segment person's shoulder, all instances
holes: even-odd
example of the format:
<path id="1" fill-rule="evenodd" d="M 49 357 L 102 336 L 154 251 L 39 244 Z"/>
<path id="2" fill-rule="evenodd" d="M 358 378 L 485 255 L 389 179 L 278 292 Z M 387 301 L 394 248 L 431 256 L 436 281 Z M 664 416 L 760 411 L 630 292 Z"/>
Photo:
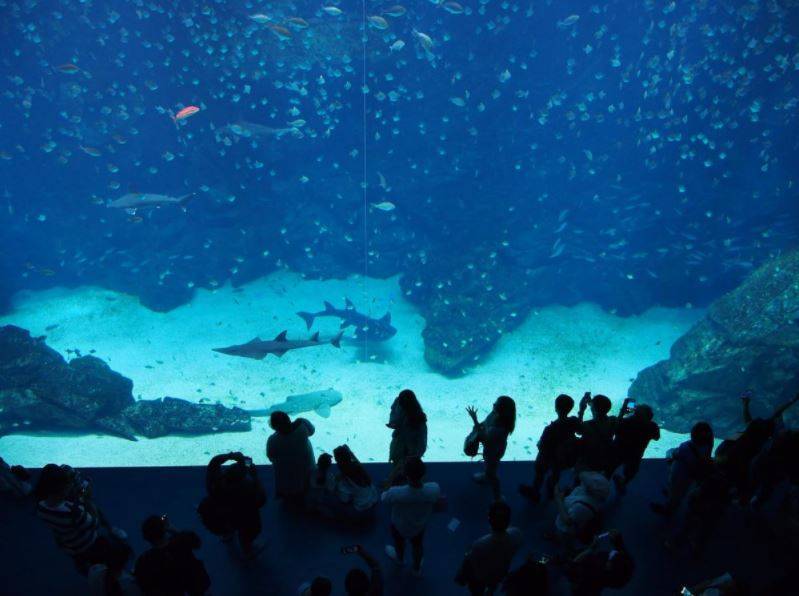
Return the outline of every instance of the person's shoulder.
<path id="1" fill-rule="evenodd" d="M 434 501 L 438 499 L 441 493 L 441 490 L 439 484 L 434 482 L 428 482 L 423 485 L 420 492 L 426 500 Z"/>
<path id="2" fill-rule="evenodd" d="M 521 545 L 524 539 L 522 531 L 518 527 L 512 526 L 507 529 L 507 533 L 511 540 L 514 545 Z"/>
<path id="3" fill-rule="evenodd" d="M 407 491 L 407 486 L 403 485 L 399 486 L 392 486 L 382 493 L 382 497 L 381 497 L 383 501 L 390 502 L 404 495 Z"/>

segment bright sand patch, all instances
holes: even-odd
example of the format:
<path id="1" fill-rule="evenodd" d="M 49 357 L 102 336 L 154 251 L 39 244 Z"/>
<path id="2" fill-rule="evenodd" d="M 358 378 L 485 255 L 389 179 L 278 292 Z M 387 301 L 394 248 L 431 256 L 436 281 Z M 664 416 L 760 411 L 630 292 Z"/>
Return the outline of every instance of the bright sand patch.
<path id="1" fill-rule="evenodd" d="M 329 451 L 346 441 L 363 461 L 386 461 L 391 433 L 386 427 L 391 400 L 405 386 L 414 389 L 428 415 L 430 440 L 426 460 L 466 460 L 460 451 L 470 425 L 464 406 L 474 404 L 482 419 L 500 393 L 515 397 L 518 409 L 517 431 L 511 436 L 507 458 L 532 460 L 540 431 L 554 415 L 553 399 L 563 391 L 578 399 L 586 390 L 609 395 L 617 408 L 637 371 L 667 356 L 670 345 L 702 315 L 698 310 L 654 309 L 638 317 L 618 318 L 589 303 L 571 307 L 548 307 L 530 314 L 519 328 L 502 339 L 488 359 L 461 378 L 448 379 L 432 371 L 424 360 L 421 333 L 425 322 L 412 305 L 402 299 L 397 279 L 305 280 L 295 273 L 277 272 L 237 290 L 228 287 L 198 293 L 193 302 L 165 314 L 148 311 L 134 297 L 91 287 L 18 294 L 13 312 L 0 319 L 0 324 L 15 324 L 47 337 L 48 344 L 63 354 L 68 349 L 93 350 L 115 370 L 134 380 L 134 396 L 149 399 L 170 395 L 197 401 L 204 399 L 247 408 L 263 408 L 283 400 L 288 395 L 334 387 L 345 396 L 326 419 L 312 412 L 301 414 L 316 424 L 315 449 Z M 0 437 L 0 452 L 9 462 L 38 467 L 52 461 L 87 466 L 203 465 L 215 453 L 240 450 L 264 464 L 268 420 L 255 418 L 252 432 L 130 441 L 102 435 L 19 434 Z M 341 306 L 346 295 L 361 309 L 379 317 L 389 308 L 398 334 L 382 347 L 388 358 L 359 362 L 360 347 L 343 343 L 340 350 L 328 345 L 290 352 L 280 359 L 269 355 L 263 362 L 213 353 L 210 348 L 245 342 L 258 335 L 267 340 L 286 328 L 289 338 L 307 338 L 306 327 L 295 311 L 321 311 L 323 299 Z M 667 433 L 649 449 L 647 456 L 658 457 L 683 440 L 683 436 Z M 338 320 L 320 318 L 315 326 L 328 338 L 338 329 Z"/>

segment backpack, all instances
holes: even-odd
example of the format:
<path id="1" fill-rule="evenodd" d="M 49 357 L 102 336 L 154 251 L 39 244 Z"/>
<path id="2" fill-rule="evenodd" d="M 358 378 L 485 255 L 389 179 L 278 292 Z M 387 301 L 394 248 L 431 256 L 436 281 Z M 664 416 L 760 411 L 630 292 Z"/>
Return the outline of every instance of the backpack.
<path id="1" fill-rule="evenodd" d="M 474 429 L 468 434 L 465 440 L 463 449 L 465 454 L 469 457 L 475 457 L 478 453 L 480 443 L 479 436 L 479 429 L 478 425 L 475 425 Z"/>

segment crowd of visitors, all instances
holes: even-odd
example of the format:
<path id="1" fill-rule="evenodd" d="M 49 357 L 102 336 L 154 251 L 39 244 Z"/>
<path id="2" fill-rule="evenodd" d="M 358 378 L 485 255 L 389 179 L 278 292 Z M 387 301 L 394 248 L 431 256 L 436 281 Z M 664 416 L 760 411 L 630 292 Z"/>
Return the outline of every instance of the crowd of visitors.
<path id="1" fill-rule="evenodd" d="M 490 488 L 492 500 L 487 516 L 489 532 L 469 545 L 457 570 L 436 569 L 436 574 L 451 573 L 455 582 L 473 594 L 549 595 L 552 574 L 566 580 L 575 596 L 590 596 L 626 586 L 636 572 L 635 558 L 620 533 L 603 522 L 609 504 L 623 500 L 628 486 L 635 478 L 648 444 L 661 438 L 651 407 L 626 399 L 614 416 L 608 396 L 584 393 L 573 416 L 575 401 L 564 393 L 555 399 L 556 418 L 542 432 L 530 483 L 517 488 L 532 505 L 552 500 L 557 511 L 546 537 L 552 541 L 551 556 L 528 555 L 513 565 L 524 545 L 524 530 L 512 524 L 512 511 L 503 495 L 500 466 L 516 422 L 516 404 L 510 396 L 500 396 L 482 422 L 473 406 L 466 409 L 473 426 L 463 442 L 465 455 L 482 455 L 484 469 L 473 480 Z M 447 509 L 447 499 L 438 483 L 429 479 L 423 458 L 427 448 L 427 417 L 413 392 L 405 389 L 393 401 L 387 426 L 391 431 L 389 477 L 377 484 L 349 447 L 344 444 L 315 458 L 311 440 L 316 429 L 308 420 L 277 411 L 271 415 L 266 454 L 274 469 L 274 494 L 284 507 L 351 524 L 370 524 L 380 503 L 391 509 L 384 564 L 403 565 L 409 549 L 411 574 L 423 575 L 425 532 L 432 514 Z M 669 453 L 662 501 L 650 503 L 651 510 L 668 524 L 664 548 L 699 554 L 730 506 L 755 514 L 771 506 L 774 531 L 789 548 L 796 548 L 799 524 L 799 432 L 785 427 L 781 414 L 799 400 L 799 395 L 766 418 L 754 418 L 750 411 L 751 396 L 742 397 L 744 431 L 719 443 L 709 422 L 696 422 L 687 441 Z M 212 581 L 197 553 L 203 544 L 196 532 L 175 530 L 165 515 L 148 516 L 141 525 L 142 538 L 151 546 L 134 560 L 125 532 L 112 526 L 94 502 L 91 481 L 67 465 L 47 464 L 34 485 L 29 472 L 0 460 L 0 487 L 24 498 L 33 493 L 38 516 L 51 528 L 57 546 L 72 559 L 78 572 L 86 576 L 91 595 L 209 595 Z M 196 508 L 203 525 L 245 560 L 255 559 L 262 549 L 260 512 L 268 498 L 251 458 L 237 452 L 213 456 L 206 470 L 206 495 Z M 344 546 L 341 553 L 362 559 L 369 572 L 357 565 L 347 573 L 343 588 L 348 596 L 378 595 L 384 593 L 383 564 L 361 545 Z M 677 594 L 750 594 L 747 584 L 729 573 L 696 586 L 673 586 Z M 320 575 L 298 588 L 301 595 L 321 596 L 334 593 L 333 581 Z"/>

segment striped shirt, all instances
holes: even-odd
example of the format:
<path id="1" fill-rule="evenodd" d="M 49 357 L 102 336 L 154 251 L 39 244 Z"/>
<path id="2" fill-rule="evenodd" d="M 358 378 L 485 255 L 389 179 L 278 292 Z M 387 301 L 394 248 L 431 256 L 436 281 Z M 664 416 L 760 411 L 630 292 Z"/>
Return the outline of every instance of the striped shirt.
<path id="1" fill-rule="evenodd" d="M 96 518 L 87 512 L 83 505 L 69 501 L 64 501 L 55 506 L 48 506 L 45 501 L 40 501 L 37 506 L 37 514 L 50 528 L 59 547 L 72 557 L 83 552 L 91 546 L 97 537 L 98 522 Z"/>

